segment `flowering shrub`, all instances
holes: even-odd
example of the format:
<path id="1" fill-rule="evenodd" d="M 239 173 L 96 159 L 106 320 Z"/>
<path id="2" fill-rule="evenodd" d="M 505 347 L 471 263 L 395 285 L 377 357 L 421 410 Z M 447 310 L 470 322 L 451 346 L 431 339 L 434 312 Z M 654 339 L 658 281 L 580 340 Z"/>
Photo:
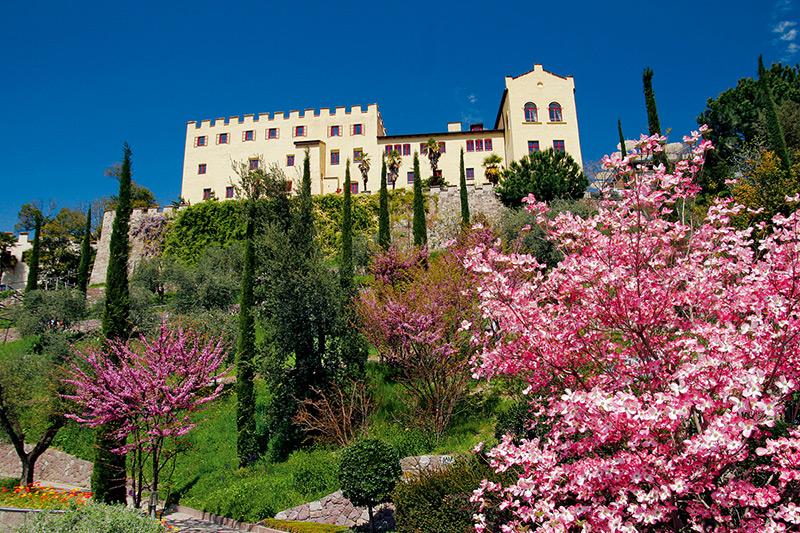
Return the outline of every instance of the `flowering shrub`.
<path id="1" fill-rule="evenodd" d="M 38 483 L 27 485 L 20 485 L 12 488 L 0 487 L 0 507 L 4 507 L 40 509 L 67 509 L 73 506 L 85 504 L 92 496 L 91 492 L 78 489 L 64 490 L 43 486 Z"/>
<path id="2" fill-rule="evenodd" d="M 565 257 L 549 272 L 531 256 L 503 253 L 493 246 L 477 245 L 464 262 L 477 275 L 480 305 L 486 321 L 472 332 L 483 351 L 474 361 L 475 376 L 518 375 L 526 379 L 536 437 L 515 442 L 509 436 L 487 453 L 496 471 L 516 473 L 513 483 L 483 482 L 472 498 L 482 509 L 476 516 L 477 530 L 516 531 L 525 528 L 546 530 L 638 531 L 644 529 L 743 531 L 783 531 L 800 529 L 800 430 L 797 426 L 800 368 L 800 212 L 773 218 L 773 233 L 755 243 L 750 229 L 737 229 L 730 220 L 745 209 L 729 200 L 717 200 L 701 223 L 691 226 L 682 208 L 699 192 L 695 182 L 711 142 L 701 140 L 701 131 L 683 139 L 693 148 L 688 159 L 676 163 L 672 173 L 642 164 L 661 151 L 664 137 L 643 137 L 632 156 L 604 158 L 604 165 L 618 174 L 625 187 L 618 201 L 602 200 L 597 214 L 584 219 L 566 212 L 553 219 L 544 216 L 547 208 L 529 197 L 527 206 Z M 508 509 L 514 517 L 502 524 L 488 524 L 486 511 Z"/>

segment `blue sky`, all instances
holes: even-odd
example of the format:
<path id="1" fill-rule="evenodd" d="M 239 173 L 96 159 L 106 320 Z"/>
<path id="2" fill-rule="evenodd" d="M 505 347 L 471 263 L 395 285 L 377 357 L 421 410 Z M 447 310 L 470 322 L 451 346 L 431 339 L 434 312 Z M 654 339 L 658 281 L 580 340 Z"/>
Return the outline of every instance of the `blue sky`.
<path id="1" fill-rule="evenodd" d="M 378 102 L 389 133 L 444 130 L 449 120 L 493 122 L 506 75 L 518 75 L 539 62 L 554 73 L 574 75 L 584 161 L 597 159 L 616 145 L 616 117 L 621 117 L 628 138 L 645 129 L 646 122 L 641 86 L 642 68 L 652 66 L 662 126 L 672 129 L 676 138 L 688 131 L 708 98 L 732 86 L 741 77 L 754 73 L 759 52 L 769 61 L 798 62 L 799 0 L 672 1 L 667 3 L 442 1 L 420 3 L 282 2 L 195 2 L 6 2 L 0 22 L 0 230 L 12 230 L 20 204 L 34 200 L 77 208 L 114 191 L 117 184 L 102 171 L 119 159 L 123 140 L 132 144 L 135 179 L 153 190 L 163 204 L 179 196 L 186 120 L 255 113 Z"/>

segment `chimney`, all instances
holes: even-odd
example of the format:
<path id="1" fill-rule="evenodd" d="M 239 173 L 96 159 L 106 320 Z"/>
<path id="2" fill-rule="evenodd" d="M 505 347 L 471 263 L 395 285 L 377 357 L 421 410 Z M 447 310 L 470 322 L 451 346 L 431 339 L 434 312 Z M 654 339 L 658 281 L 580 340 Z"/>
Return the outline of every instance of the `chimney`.
<path id="1" fill-rule="evenodd" d="M 461 132 L 462 130 L 462 123 L 460 122 L 448 122 L 447 127 L 447 131 L 450 132 Z"/>
<path id="2" fill-rule="evenodd" d="M 481 131 L 484 129 L 483 124 L 484 123 L 475 123 L 470 125 L 470 131 Z"/>

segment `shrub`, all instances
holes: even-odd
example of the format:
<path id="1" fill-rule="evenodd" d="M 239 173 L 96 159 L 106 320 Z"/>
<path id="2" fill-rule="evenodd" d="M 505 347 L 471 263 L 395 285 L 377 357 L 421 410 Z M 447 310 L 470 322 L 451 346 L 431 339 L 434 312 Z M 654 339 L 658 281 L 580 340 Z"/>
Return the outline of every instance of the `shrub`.
<path id="1" fill-rule="evenodd" d="M 52 333 L 66 330 L 84 317 L 85 313 L 85 297 L 79 290 L 63 289 L 64 290 L 45 291 L 41 290 L 31 291 L 25 294 L 22 305 L 18 309 L 16 313 L 16 324 L 21 334 L 25 336 Z"/>
<path id="2" fill-rule="evenodd" d="M 124 532 L 147 533 L 163 533 L 167 531 L 166 527 L 160 522 L 143 515 L 140 511 L 119 506 L 114 506 L 95 503 L 89 503 L 60 514 L 42 513 L 16 531 L 20 533 L 117 533 Z"/>
<path id="3" fill-rule="evenodd" d="M 558 198 L 567 199 L 576 199 L 583 195 L 588 185 L 588 181 L 580 166 L 569 154 L 548 149 L 540 152 L 535 152 L 511 163 L 504 173 L 497 189 L 497 193 L 504 204 L 510 207 L 517 207 L 521 205 L 524 198 L 533 193 L 538 201 L 547 202 Z"/>
<path id="4" fill-rule="evenodd" d="M 271 519 L 265 519 L 262 523 L 269 527 L 290 533 L 345 533 L 351 530 L 346 527 L 319 523 L 283 520 Z"/>
<path id="5" fill-rule="evenodd" d="M 362 430 L 374 408 L 371 392 L 366 383 L 349 380 L 343 384 L 333 383 L 328 391 L 315 389 L 315 396 L 302 401 L 294 418 L 295 423 L 305 431 L 308 438 L 313 438 L 320 442 L 334 443 L 340 446 L 345 446 L 355 439 Z"/>
<path id="6" fill-rule="evenodd" d="M 498 413 L 495 428 L 495 436 L 499 442 L 505 434 L 509 434 L 517 440 L 524 438 L 530 439 L 534 437 L 535 433 L 530 427 L 530 407 L 528 402 L 523 399 L 514 403 L 507 409 Z"/>
<path id="7" fill-rule="evenodd" d="M 356 443 L 345 449 L 342 456 L 339 472 L 339 479 L 343 494 L 354 506 L 367 506 L 371 524 L 373 519 L 373 514 L 372 510 L 374 506 L 387 500 L 390 493 L 394 488 L 402 472 L 397 451 L 390 445 L 379 440 L 367 439 Z"/>

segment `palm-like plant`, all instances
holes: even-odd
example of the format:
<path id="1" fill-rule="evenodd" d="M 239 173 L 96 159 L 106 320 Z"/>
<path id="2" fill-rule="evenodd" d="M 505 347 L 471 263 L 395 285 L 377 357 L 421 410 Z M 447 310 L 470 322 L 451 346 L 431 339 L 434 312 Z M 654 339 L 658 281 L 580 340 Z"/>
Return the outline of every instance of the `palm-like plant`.
<path id="1" fill-rule="evenodd" d="M 440 143 L 433 138 L 429 138 L 425 146 L 425 153 L 429 160 L 432 172 L 432 176 L 430 182 L 430 186 L 443 186 L 445 183 L 443 177 L 438 174 L 438 164 L 441 154 Z"/>
<path id="2" fill-rule="evenodd" d="M 588 181 L 580 165 L 566 152 L 560 152 L 549 149 L 524 156 L 518 161 L 513 161 L 502 174 L 502 178 L 496 191 L 500 199 L 507 207 L 519 207 L 522 203 L 522 199 L 532 193 L 538 201 L 548 202 L 554 199 L 577 199 L 583 195 L 588 185 Z"/>
<path id="3" fill-rule="evenodd" d="M 482 165 L 484 168 L 484 174 L 487 180 L 494 185 L 498 184 L 501 174 L 501 170 L 500 166 L 502 162 L 502 157 L 496 154 L 492 153 L 484 159 Z"/>
<path id="4" fill-rule="evenodd" d="M 402 160 L 400 153 L 396 150 L 392 150 L 386 155 L 387 175 L 393 189 L 394 190 Z"/>
<path id="5" fill-rule="evenodd" d="M 365 151 L 362 155 L 361 159 L 358 163 L 358 168 L 361 174 L 363 183 L 363 191 L 367 191 L 368 179 L 369 171 L 371 166 L 371 162 L 370 157 Z"/>

